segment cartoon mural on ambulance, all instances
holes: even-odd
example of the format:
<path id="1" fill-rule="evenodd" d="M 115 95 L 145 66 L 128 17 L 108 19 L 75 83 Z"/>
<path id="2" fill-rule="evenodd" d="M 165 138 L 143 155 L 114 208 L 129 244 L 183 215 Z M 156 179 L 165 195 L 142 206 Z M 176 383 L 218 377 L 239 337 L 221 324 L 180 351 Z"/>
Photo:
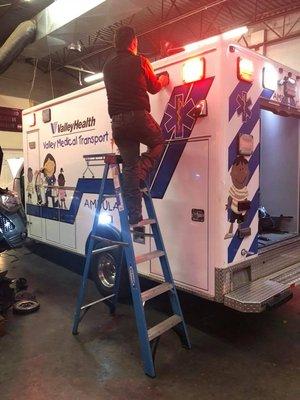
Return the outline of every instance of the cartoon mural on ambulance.
<path id="1" fill-rule="evenodd" d="M 232 184 L 229 190 L 228 202 L 227 203 L 226 208 L 228 211 L 228 219 L 230 223 L 229 232 L 225 235 L 225 239 L 233 238 L 233 227 L 236 220 L 238 225 L 238 229 L 241 230 L 242 225 L 245 220 L 245 215 L 247 210 L 250 206 L 250 202 L 248 200 L 249 192 L 248 194 L 247 184 L 249 176 L 249 171 L 248 160 L 243 156 L 238 156 L 235 160 L 230 173 Z"/>
<path id="2" fill-rule="evenodd" d="M 35 171 L 35 184 L 34 184 L 36 195 L 37 201 L 37 205 L 41 205 L 43 204 L 44 194 L 45 196 L 44 190 L 42 174 L 41 170 L 37 171 Z"/>
<path id="3" fill-rule="evenodd" d="M 55 171 L 56 173 L 56 162 L 53 156 L 49 153 L 48 153 L 45 158 L 42 171 L 44 175 L 45 179 L 45 183 L 47 184 L 45 194 L 45 206 L 49 208 L 49 198 L 51 198 L 52 202 L 52 207 L 58 207 L 58 201 L 56 198 L 56 192 L 54 188 L 51 186 L 54 186 L 56 182 Z"/>
<path id="4" fill-rule="evenodd" d="M 60 174 L 58 176 L 58 187 L 59 185 L 58 191 L 58 195 L 59 207 L 65 209 L 66 209 L 66 200 L 67 194 L 65 188 L 64 189 L 65 183 L 65 178 L 63 172 L 64 172 L 62 167 L 60 170 Z"/>
<path id="5" fill-rule="evenodd" d="M 28 203 L 32 204 L 32 196 L 34 192 L 33 181 L 33 171 L 31 167 L 28 167 L 27 174 L 27 181 L 28 181 L 26 189 L 27 195 L 27 199 Z"/>

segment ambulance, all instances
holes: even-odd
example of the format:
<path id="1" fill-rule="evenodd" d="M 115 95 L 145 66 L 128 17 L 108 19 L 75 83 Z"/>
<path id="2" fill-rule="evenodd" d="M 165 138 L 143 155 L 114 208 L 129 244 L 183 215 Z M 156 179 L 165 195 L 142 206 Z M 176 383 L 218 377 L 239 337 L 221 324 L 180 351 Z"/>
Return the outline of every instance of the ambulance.
<path id="1" fill-rule="evenodd" d="M 181 51 L 153 63 L 156 74 L 168 72 L 171 84 L 156 95 L 151 95 L 151 113 L 161 127 L 166 143 L 163 154 L 151 178 L 150 187 L 174 278 L 178 288 L 243 312 L 258 313 L 288 301 L 293 295 L 292 289 L 300 280 L 299 193 L 299 159 L 300 73 L 230 41 L 224 33 L 186 46 Z M 84 256 L 90 239 L 90 234 L 103 171 L 98 155 L 118 151 L 113 142 L 104 83 L 100 82 L 23 111 L 25 203 L 29 238 Z M 120 252 L 101 253 L 94 261 L 92 275 L 101 293 L 105 295 L 112 293 L 117 269 L 121 261 Z M 116 201 L 111 197 L 103 201 L 98 223 L 98 235 L 119 241 L 121 235 Z M 152 260 L 139 265 L 139 272 L 142 276 L 158 282 L 162 280 L 158 261 Z M 146 237 L 134 246 L 137 254 L 147 253 L 154 247 L 153 238 Z"/>

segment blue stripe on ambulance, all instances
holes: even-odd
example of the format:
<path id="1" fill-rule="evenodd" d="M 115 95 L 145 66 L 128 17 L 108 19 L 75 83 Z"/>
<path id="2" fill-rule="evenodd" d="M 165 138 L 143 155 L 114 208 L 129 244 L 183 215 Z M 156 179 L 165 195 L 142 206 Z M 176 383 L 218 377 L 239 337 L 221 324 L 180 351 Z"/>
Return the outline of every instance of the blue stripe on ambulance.
<path id="1" fill-rule="evenodd" d="M 185 84 L 174 88 L 166 108 L 160 125 L 165 141 L 172 137 L 189 138 L 197 121 L 191 114 L 197 102 L 206 98 L 213 82 L 214 76 L 206 79 L 189 84 Z M 153 198 L 157 198 L 162 199 L 165 193 L 182 154 L 185 148 L 187 141 L 183 141 L 178 143 L 170 145 L 167 150 L 163 155 L 162 161 L 158 163 L 159 167 L 157 175 L 153 173 L 152 178 L 151 193 Z M 178 119 L 180 119 L 180 130 L 177 132 L 178 124 Z M 178 100 L 182 101 L 180 109 L 178 109 Z"/>
<path id="2" fill-rule="evenodd" d="M 257 233 L 249 249 L 249 256 L 257 253 L 258 251 L 258 238 L 259 234 Z"/>
<path id="3" fill-rule="evenodd" d="M 229 122 L 239 107 L 239 103 L 237 101 L 237 97 L 243 93 L 244 92 L 248 93 L 248 92 L 252 86 L 252 83 L 247 82 L 243 81 L 240 81 L 235 88 L 229 97 Z"/>
<path id="4" fill-rule="evenodd" d="M 268 89 L 263 89 L 263 90 L 254 105 L 251 110 L 251 117 L 245 122 L 242 125 L 232 141 L 229 147 L 228 162 L 229 171 L 233 164 L 238 152 L 238 142 L 240 133 L 247 134 L 251 134 L 260 116 L 260 97 L 268 99 L 272 98 L 273 91 Z"/>
<path id="5" fill-rule="evenodd" d="M 228 152 L 228 169 L 230 170 L 238 153 L 238 142 L 240 133 L 251 134 L 260 117 L 260 98 L 271 99 L 274 90 L 264 89 L 263 90 L 251 110 L 251 117 L 245 122 L 244 122 L 231 143 Z M 257 190 L 251 202 L 251 207 L 246 214 L 243 226 L 249 227 L 255 216 L 258 210 L 259 204 L 259 190 Z M 238 231 L 236 230 L 235 234 L 228 248 L 228 263 L 233 262 L 243 240 L 243 239 L 238 238 Z M 254 174 L 260 162 L 260 144 L 258 144 L 253 153 L 249 161 L 249 181 Z M 251 248 L 257 251 L 258 245 L 258 235 L 256 235 L 252 243 Z"/>
<path id="6" fill-rule="evenodd" d="M 259 190 L 257 190 L 252 200 L 251 201 L 251 207 L 248 211 L 245 216 L 245 222 L 242 224 L 248 227 L 250 226 L 257 212 L 259 204 Z M 234 262 L 233 261 L 243 241 L 243 239 L 238 237 L 238 230 L 236 230 L 235 234 L 228 248 L 228 263 Z"/>

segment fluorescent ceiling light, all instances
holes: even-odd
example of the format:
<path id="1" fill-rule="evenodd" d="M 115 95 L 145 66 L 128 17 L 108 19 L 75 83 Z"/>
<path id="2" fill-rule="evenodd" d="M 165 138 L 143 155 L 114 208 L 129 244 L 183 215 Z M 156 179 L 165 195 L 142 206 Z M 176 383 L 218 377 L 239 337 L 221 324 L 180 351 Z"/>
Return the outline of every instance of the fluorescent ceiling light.
<path id="1" fill-rule="evenodd" d="M 65 25 L 73 20 L 74 20 L 80 16 L 105 2 L 107 0 L 55 0 L 47 9 L 47 18 L 52 22 L 53 20 L 53 29 L 58 26 Z"/>
<path id="2" fill-rule="evenodd" d="M 96 73 L 88 76 L 84 78 L 84 81 L 87 83 L 89 83 L 97 81 L 103 79 L 103 73 L 99 72 L 101 73 Z"/>
<path id="3" fill-rule="evenodd" d="M 248 32 L 248 30 L 247 26 L 243 26 L 223 33 L 222 38 L 226 40 L 235 38 L 236 37 L 242 36 L 244 34 Z"/>

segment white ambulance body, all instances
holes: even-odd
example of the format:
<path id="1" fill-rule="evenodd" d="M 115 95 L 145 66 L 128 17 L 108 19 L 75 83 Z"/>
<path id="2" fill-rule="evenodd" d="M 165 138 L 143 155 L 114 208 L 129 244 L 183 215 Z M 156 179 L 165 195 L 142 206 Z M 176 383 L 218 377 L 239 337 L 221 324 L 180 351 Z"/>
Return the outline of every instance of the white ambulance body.
<path id="1" fill-rule="evenodd" d="M 153 63 L 156 73 L 167 71 L 170 77 L 170 85 L 151 98 L 152 115 L 161 126 L 166 142 L 166 148 L 151 182 L 151 190 L 174 278 L 178 287 L 245 312 L 258 312 L 291 298 L 291 286 L 300 279 L 299 222 L 299 147 L 300 81 L 297 72 L 242 47 L 227 42 L 218 36 L 191 46 L 184 51 Z M 26 207 L 29 224 L 29 236 L 34 239 L 84 256 L 87 246 L 103 169 L 97 162 L 96 154 L 117 151 L 113 144 L 105 88 L 102 82 L 23 111 Z M 263 237 L 259 220 L 259 206 L 264 206 L 259 191 L 263 184 L 265 198 L 271 190 L 267 186 L 281 168 L 289 168 L 290 161 L 296 164 L 292 172 L 282 177 L 282 186 L 275 189 L 284 208 L 286 201 L 282 196 L 283 192 L 294 201 L 290 209 L 272 211 L 274 221 L 276 216 L 293 226 L 274 241 L 269 238 L 277 234 L 272 229 Z M 118 214 L 114 199 L 104 200 L 99 221 L 99 234 L 118 237 Z M 285 121 L 291 121 L 289 129 L 294 130 L 290 156 L 280 154 L 285 142 L 290 140 L 288 131 L 278 144 L 272 135 L 280 125 L 285 130 Z M 160 280 L 161 274 L 156 260 L 140 265 L 139 273 L 154 280 Z M 146 253 L 153 247 L 152 238 L 147 238 L 144 244 L 136 244 L 137 253 Z M 291 174 L 293 179 L 283 191 L 284 183 Z M 270 153 L 270 147 L 276 145 L 277 153 Z M 266 247 L 262 240 L 271 241 L 272 245 Z M 268 165 L 273 162 L 273 174 Z M 267 162 L 262 160 L 264 152 Z"/>

